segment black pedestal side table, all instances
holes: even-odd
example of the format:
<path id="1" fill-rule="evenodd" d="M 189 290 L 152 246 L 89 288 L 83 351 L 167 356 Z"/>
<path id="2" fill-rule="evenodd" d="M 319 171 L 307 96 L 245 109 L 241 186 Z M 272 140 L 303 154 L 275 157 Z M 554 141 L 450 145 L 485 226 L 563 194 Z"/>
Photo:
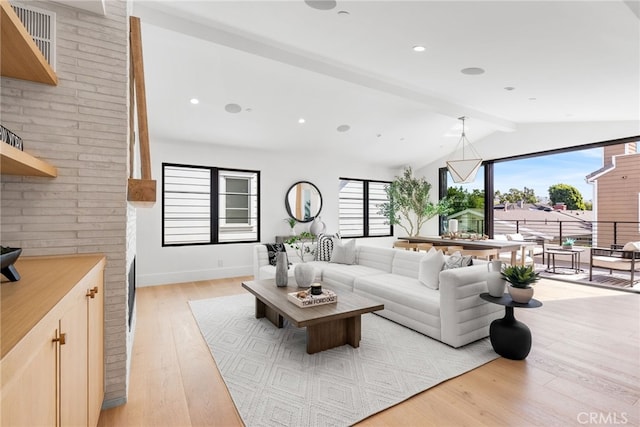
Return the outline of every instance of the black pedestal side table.
<path id="1" fill-rule="evenodd" d="M 530 351 L 532 341 L 530 329 L 523 323 L 515 319 L 514 314 L 514 308 L 536 308 L 542 306 L 542 302 L 532 298 L 527 304 L 514 302 L 509 295 L 505 293 L 502 297 L 493 297 L 488 293 L 481 293 L 480 298 L 489 302 L 505 306 L 505 316 L 501 319 L 497 319 L 492 322 L 490 326 L 490 341 L 493 347 L 494 351 L 503 357 L 514 360 L 522 360 L 526 358 Z"/>

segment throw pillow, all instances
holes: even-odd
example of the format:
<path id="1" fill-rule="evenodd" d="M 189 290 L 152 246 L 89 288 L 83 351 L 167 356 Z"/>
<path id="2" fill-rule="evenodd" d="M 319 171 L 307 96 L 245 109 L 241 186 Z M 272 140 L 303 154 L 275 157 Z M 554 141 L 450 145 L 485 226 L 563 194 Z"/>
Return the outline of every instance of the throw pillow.
<path id="1" fill-rule="evenodd" d="M 443 267 L 445 261 L 443 252 L 435 249 L 431 248 L 420 262 L 418 278 L 421 284 L 435 290 L 439 289 L 439 274 Z"/>
<path id="2" fill-rule="evenodd" d="M 276 266 L 276 256 L 278 252 L 286 252 L 286 248 L 284 243 L 267 243 L 265 245 L 267 249 L 269 261 L 269 265 Z"/>
<path id="3" fill-rule="evenodd" d="M 330 261 L 333 249 L 333 237 L 335 237 L 331 235 L 321 234 L 317 236 L 317 240 L 316 261 Z"/>
<path id="4" fill-rule="evenodd" d="M 443 268 L 443 270 L 458 268 L 464 267 L 472 265 L 472 256 L 464 256 L 459 252 L 455 252 L 446 259 Z"/>
<path id="5" fill-rule="evenodd" d="M 622 250 L 625 251 L 636 251 L 640 250 L 640 241 L 638 242 L 629 242 L 625 244 Z"/>
<path id="6" fill-rule="evenodd" d="M 356 255 L 356 249 L 355 240 L 351 240 L 345 243 L 340 239 L 334 236 L 333 241 L 333 249 L 330 261 L 331 263 L 335 263 L 346 264 L 350 265 L 355 263 Z"/>

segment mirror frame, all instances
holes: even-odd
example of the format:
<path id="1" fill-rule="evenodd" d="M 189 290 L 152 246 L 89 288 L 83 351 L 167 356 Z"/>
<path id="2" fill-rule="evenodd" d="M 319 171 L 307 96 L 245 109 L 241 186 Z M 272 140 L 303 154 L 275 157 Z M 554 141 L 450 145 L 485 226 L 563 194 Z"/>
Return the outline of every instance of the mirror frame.
<path id="1" fill-rule="evenodd" d="M 313 221 L 320 213 L 322 209 L 323 205 L 323 200 L 322 195 L 319 189 L 312 183 L 308 181 L 298 181 L 289 187 L 285 195 L 285 204 L 287 212 L 290 217 L 301 223 L 307 223 Z M 289 194 L 296 189 L 294 188 L 300 184 L 307 184 L 313 188 L 316 192 L 319 198 L 319 205 L 316 213 L 309 218 L 305 220 L 301 220 L 297 218 L 293 215 L 293 211 L 291 206 L 289 202 Z"/>

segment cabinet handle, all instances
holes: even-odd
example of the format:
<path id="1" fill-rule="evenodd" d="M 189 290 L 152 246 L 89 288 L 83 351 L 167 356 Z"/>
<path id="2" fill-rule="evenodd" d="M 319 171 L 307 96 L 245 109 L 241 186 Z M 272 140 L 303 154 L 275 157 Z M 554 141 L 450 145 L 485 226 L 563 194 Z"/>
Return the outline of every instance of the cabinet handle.
<path id="1" fill-rule="evenodd" d="M 95 293 L 93 294 L 98 294 L 99 289 L 98 286 L 93 286 L 95 287 L 91 290 Z"/>
<path id="2" fill-rule="evenodd" d="M 60 345 L 65 345 L 66 343 L 66 333 L 61 333 L 59 337 L 54 338 L 52 341 L 55 342 L 59 342 Z"/>
<path id="3" fill-rule="evenodd" d="M 96 286 L 92 289 L 88 289 L 86 295 L 86 296 L 91 298 L 95 298 L 95 294 L 99 293 L 98 292 L 98 287 Z"/>

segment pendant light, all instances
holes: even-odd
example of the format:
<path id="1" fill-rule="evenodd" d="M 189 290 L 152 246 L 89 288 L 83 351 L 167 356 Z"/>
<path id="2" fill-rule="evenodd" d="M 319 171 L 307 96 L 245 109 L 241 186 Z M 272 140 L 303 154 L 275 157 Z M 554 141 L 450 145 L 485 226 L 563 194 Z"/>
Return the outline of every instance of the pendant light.
<path id="1" fill-rule="evenodd" d="M 458 119 L 462 121 L 462 134 L 455 151 L 454 150 L 453 157 L 459 151 L 459 147 L 462 146 L 461 149 L 462 159 L 451 159 L 446 162 L 449 171 L 455 183 L 467 183 L 474 182 L 478 171 L 481 165 L 482 160 L 477 152 L 473 147 L 466 137 L 465 130 L 465 123 L 466 117 L 463 116 Z M 466 158 L 466 152 L 469 149 L 472 153 L 472 158 Z"/>

